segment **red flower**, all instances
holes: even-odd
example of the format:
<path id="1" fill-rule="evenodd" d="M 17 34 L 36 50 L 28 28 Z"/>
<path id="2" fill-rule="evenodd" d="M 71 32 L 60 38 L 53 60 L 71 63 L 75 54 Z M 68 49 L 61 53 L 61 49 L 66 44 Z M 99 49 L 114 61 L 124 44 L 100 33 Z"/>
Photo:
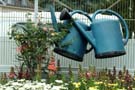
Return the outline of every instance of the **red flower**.
<path id="1" fill-rule="evenodd" d="M 51 59 L 48 66 L 48 70 L 56 71 L 56 69 L 54 57 L 51 57 Z"/>

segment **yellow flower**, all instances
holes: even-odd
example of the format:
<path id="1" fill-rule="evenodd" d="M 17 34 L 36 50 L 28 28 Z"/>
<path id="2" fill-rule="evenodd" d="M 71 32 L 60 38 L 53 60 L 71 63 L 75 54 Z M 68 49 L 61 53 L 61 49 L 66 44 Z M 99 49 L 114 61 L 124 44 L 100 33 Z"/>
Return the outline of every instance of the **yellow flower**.
<path id="1" fill-rule="evenodd" d="M 108 86 L 114 86 L 114 87 L 118 85 L 117 83 L 112 83 L 114 84 L 110 83 L 109 82 Z"/>
<path id="2" fill-rule="evenodd" d="M 123 78 L 121 81 L 124 82 Z"/>
<path id="3" fill-rule="evenodd" d="M 81 84 L 80 82 L 76 83 L 78 82 L 74 82 L 73 85 L 76 87 L 74 88 L 79 88 Z"/>
<path id="4" fill-rule="evenodd" d="M 18 39 L 20 38 L 20 35 L 16 35 L 15 38 Z"/>
<path id="5" fill-rule="evenodd" d="M 89 90 L 99 90 L 95 87 L 89 87 Z"/>
<path id="6" fill-rule="evenodd" d="M 95 82 L 96 85 L 103 84 L 103 82 Z"/>
<path id="7" fill-rule="evenodd" d="M 117 90 L 127 90 L 124 88 L 119 88 L 121 89 L 118 88 Z"/>
<path id="8" fill-rule="evenodd" d="M 57 36 L 59 34 L 56 32 L 51 32 L 51 36 Z"/>

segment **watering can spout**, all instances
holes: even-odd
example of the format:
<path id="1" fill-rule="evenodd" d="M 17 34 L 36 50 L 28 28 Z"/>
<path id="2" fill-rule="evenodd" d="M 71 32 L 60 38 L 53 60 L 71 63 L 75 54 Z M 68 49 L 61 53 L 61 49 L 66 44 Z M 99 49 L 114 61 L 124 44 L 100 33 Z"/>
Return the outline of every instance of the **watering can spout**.
<path id="1" fill-rule="evenodd" d="M 51 4 L 50 8 L 51 18 L 53 26 L 53 27 L 57 33 L 59 31 L 56 18 L 55 14 L 55 10 L 53 6 Z"/>
<path id="2" fill-rule="evenodd" d="M 86 39 L 92 46 L 94 49 L 96 46 L 96 42 L 91 30 L 89 26 L 89 29 L 85 30 L 82 26 L 84 25 L 82 24 L 76 20 L 75 22 L 74 20 L 74 23 L 76 27 L 76 29 L 77 27 L 79 31 Z"/>

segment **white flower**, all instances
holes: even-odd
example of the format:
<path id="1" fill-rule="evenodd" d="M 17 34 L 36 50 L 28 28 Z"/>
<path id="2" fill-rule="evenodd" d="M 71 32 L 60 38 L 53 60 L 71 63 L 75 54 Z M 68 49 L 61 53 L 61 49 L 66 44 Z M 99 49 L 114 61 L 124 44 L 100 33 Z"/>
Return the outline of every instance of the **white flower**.
<path id="1" fill-rule="evenodd" d="M 55 80 L 55 82 L 60 84 L 64 82 L 61 80 Z"/>
<path id="2" fill-rule="evenodd" d="M 60 90 L 61 88 L 61 86 L 54 86 L 49 90 Z"/>
<path id="3" fill-rule="evenodd" d="M 25 84 L 23 87 L 26 89 L 30 89 L 31 88 L 31 84 Z"/>
<path id="4" fill-rule="evenodd" d="M 41 79 L 41 82 L 46 82 L 46 79 Z"/>
<path id="5" fill-rule="evenodd" d="M 19 90 L 26 90 L 24 89 L 26 88 L 23 87 L 19 88 Z"/>
<path id="6" fill-rule="evenodd" d="M 24 79 L 21 79 L 17 80 L 17 82 L 24 82 L 26 80 Z"/>
<path id="7" fill-rule="evenodd" d="M 51 84 L 46 84 L 45 88 L 44 86 L 45 90 L 50 90 L 51 86 Z"/>
<path id="8" fill-rule="evenodd" d="M 16 87 L 20 87 L 24 85 L 22 83 L 14 82 L 11 84 Z"/>

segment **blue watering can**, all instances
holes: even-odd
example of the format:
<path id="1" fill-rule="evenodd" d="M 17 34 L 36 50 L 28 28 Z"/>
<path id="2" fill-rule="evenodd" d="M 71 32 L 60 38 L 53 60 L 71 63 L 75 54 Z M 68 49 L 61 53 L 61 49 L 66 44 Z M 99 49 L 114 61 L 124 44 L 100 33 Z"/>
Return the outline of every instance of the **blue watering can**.
<path id="1" fill-rule="evenodd" d="M 78 28 L 79 32 L 83 35 L 92 46 L 94 49 L 95 53 L 95 57 L 98 58 L 105 58 L 119 56 L 126 54 L 124 47 L 124 45 L 126 45 L 128 41 L 129 34 L 128 29 L 128 27 L 126 23 L 122 17 L 117 13 L 111 10 L 103 9 L 104 10 L 99 10 L 94 13 L 91 19 L 90 16 L 88 19 L 93 23 L 90 25 L 91 29 L 89 30 L 85 29 L 77 20 L 74 20 L 74 26 Z M 101 14 L 103 13 L 106 13 L 114 15 L 118 17 L 118 20 L 107 19 L 99 20 L 95 19 L 96 15 Z M 120 22 L 121 22 L 121 24 L 124 28 L 125 32 L 125 38 L 123 38 L 120 26 Z M 72 18 L 72 14 L 67 14 L 70 15 Z M 79 11 L 75 13 L 80 13 L 80 11 Z"/>
<path id="2" fill-rule="evenodd" d="M 61 55 L 77 61 L 83 61 L 84 54 L 89 52 L 93 49 L 91 47 L 88 51 L 87 48 L 87 44 L 88 42 L 83 35 L 80 34 L 75 26 L 74 25 L 72 26 L 68 29 L 68 34 L 61 40 L 60 44 L 56 44 L 56 47 L 54 48 L 54 52 Z M 51 5 L 50 9 L 52 22 L 54 28 L 56 32 L 60 32 L 60 30 L 58 29 L 60 29 L 57 24 L 58 24 L 56 18 L 54 9 Z M 87 30 L 89 28 L 88 25 L 85 24 L 81 22 L 77 22 L 83 27 L 83 29 Z M 72 21 L 70 20 L 64 20 L 64 23 L 62 24 L 67 25 Z M 66 11 L 64 9 L 61 14 L 61 16 L 65 15 L 69 15 L 68 14 L 64 14 L 68 11 L 64 12 Z M 69 18 L 71 17 L 69 16 L 65 16 Z"/>

